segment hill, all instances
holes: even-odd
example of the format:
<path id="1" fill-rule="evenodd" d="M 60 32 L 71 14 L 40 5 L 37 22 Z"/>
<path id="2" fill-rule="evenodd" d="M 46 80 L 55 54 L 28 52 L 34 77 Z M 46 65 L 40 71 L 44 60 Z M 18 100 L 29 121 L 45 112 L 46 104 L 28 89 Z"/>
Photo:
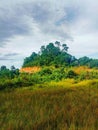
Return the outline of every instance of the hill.
<path id="1" fill-rule="evenodd" d="M 78 59 L 74 56 L 73 56 L 70 54 L 68 52 L 69 46 L 68 48 L 67 44 L 61 44 L 61 43 L 57 41 L 54 43 L 49 43 L 48 45 L 44 46 L 45 45 L 41 46 L 39 53 L 33 52 L 32 53 L 28 58 L 27 56 L 24 60 L 23 67 L 41 66 L 54 66 L 56 67 L 67 66 L 71 67 L 69 66 L 86 66 L 90 68 L 98 68 L 98 59 L 93 59 L 86 56 L 82 57 Z"/>
<path id="2" fill-rule="evenodd" d="M 49 66 L 53 65 L 57 67 L 61 66 L 65 66 L 72 65 L 76 60 L 77 59 L 73 56 L 69 54 L 68 53 L 68 46 L 66 44 L 62 44 L 62 46 L 60 42 L 56 41 L 55 43 L 50 43 L 46 46 L 41 46 L 40 51 L 38 53 L 34 52 L 28 57 L 24 59 L 23 67 L 38 66 Z"/>

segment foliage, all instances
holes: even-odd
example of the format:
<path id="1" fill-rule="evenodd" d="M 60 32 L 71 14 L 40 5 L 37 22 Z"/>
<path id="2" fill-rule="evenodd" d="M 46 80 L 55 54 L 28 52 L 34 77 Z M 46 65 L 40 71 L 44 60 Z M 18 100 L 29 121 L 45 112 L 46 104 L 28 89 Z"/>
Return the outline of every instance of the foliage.
<path id="1" fill-rule="evenodd" d="M 40 70 L 36 72 L 32 73 L 20 73 L 19 75 L 19 70 L 17 74 L 17 71 L 12 69 L 12 70 L 7 69 L 0 72 L 1 76 L 0 81 L 0 90 L 7 89 L 23 87 L 28 87 L 36 84 L 40 85 L 41 84 L 50 82 L 54 81 L 58 82 L 63 80 L 66 79 L 75 79 L 77 83 L 78 82 L 79 82 L 86 79 L 90 80 L 90 79 L 94 80 L 92 79 L 98 79 L 98 70 L 96 69 L 92 69 L 85 67 L 63 67 L 65 66 L 60 67 L 50 66 L 45 66 L 47 67 L 43 66 L 45 67 L 40 68 Z"/>
<path id="2" fill-rule="evenodd" d="M 53 81 L 57 81 L 57 82 L 64 79 L 72 78 L 76 80 L 77 81 L 79 81 L 87 79 L 97 79 L 98 77 L 98 72 L 97 70 L 98 64 L 98 60 L 96 59 L 92 59 L 88 57 L 85 56 L 81 58 L 77 59 L 73 56 L 69 54 L 68 53 L 68 48 L 67 44 L 61 44 L 61 43 L 57 41 L 54 43 L 49 43 L 49 44 L 45 46 L 41 46 L 40 50 L 41 51 L 37 53 L 33 52 L 30 57 L 25 58 L 24 62 L 23 67 L 29 67 L 30 70 L 30 66 L 35 66 L 35 68 L 38 68 L 39 66 L 39 70 L 33 73 L 22 73 L 20 74 L 18 69 L 17 69 L 13 66 L 11 66 L 11 69 L 8 69 L 5 65 L 1 66 L 0 71 L 0 89 L 10 88 L 10 85 L 12 89 L 13 88 L 26 86 L 30 86 L 36 84 L 40 84 Z M 90 69 L 94 67 L 97 69 L 95 69 Z M 84 66 L 84 65 L 87 67 L 81 67 Z M 78 67 L 79 65 L 80 67 Z M 75 66 L 75 70 L 74 68 Z"/>
<path id="3" fill-rule="evenodd" d="M 87 66 L 91 68 L 95 68 L 94 67 L 98 68 L 98 59 L 93 59 L 86 56 L 82 57 L 78 59 L 77 59 L 73 56 L 69 54 L 68 53 L 69 46 L 68 48 L 67 44 L 61 44 L 61 43 L 57 41 L 54 43 L 49 43 L 48 45 L 44 46 L 45 45 L 41 46 L 39 53 L 33 52 L 30 56 L 25 58 L 24 60 L 23 67 L 38 66 L 49 66 L 53 65 L 57 67 L 64 66 Z"/>
<path id="4" fill-rule="evenodd" d="M 94 67 L 98 68 L 98 59 L 92 59 L 88 57 L 84 56 L 85 57 L 79 58 L 78 63 L 79 65 L 84 66 L 82 65 L 87 66 L 91 68 L 95 68 Z"/>
<path id="5" fill-rule="evenodd" d="M 77 76 L 77 75 L 73 70 L 69 70 L 67 74 L 67 78 L 73 78 Z"/>
<path id="6" fill-rule="evenodd" d="M 68 49 L 67 45 L 66 44 L 62 44 L 62 48 L 60 42 L 56 41 L 55 43 L 50 43 L 46 46 L 41 46 L 40 52 L 38 53 L 33 52 L 31 56 L 26 58 L 25 59 L 23 65 L 23 67 L 32 66 L 48 66 L 52 65 L 59 66 L 66 65 L 64 66 L 72 64 L 73 60 L 73 57 L 69 54 L 67 53 Z M 75 61 L 75 58 L 74 59 Z"/>
<path id="7" fill-rule="evenodd" d="M 11 79 L 19 75 L 19 69 L 17 69 L 13 66 L 11 66 L 11 70 L 10 71 L 7 67 L 6 69 L 6 66 L 1 66 L 0 71 L 0 78 L 3 79 L 1 78 L 6 79 Z"/>

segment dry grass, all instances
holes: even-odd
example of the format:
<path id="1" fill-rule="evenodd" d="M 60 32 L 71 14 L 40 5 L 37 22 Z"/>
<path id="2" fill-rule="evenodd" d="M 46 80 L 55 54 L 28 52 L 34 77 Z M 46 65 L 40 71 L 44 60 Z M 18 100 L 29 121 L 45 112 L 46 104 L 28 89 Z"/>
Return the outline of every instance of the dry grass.
<path id="1" fill-rule="evenodd" d="M 97 130 L 98 128 L 98 88 L 96 84 L 92 83 L 88 83 L 89 85 L 86 84 L 86 87 L 79 85 L 81 86 L 80 88 L 78 83 L 78 87 L 72 86 L 74 87 L 69 87 L 64 85 L 64 87 L 58 87 L 54 89 L 47 89 L 48 87 L 45 89 L 32 90 L 26 89 L 15 90 L 11 92 L 0 92 L 0 130 Z M 71 80 L 72 84 L 74 83 Z M 91 85 L 93 86 L 88 86 Z"/>
<path id="2" fill-rule="evenodd" d="M 35 73 L 41 70 L 41 69 L 42 68 L 38 67 L 34 66 L 36 67 L 29 67 L 21 68 L 20 71 L 22 73 Z"/>
<path id="3" fill-rule="evenodd" d="M 75 67 L 71 68 L 73 69 L 75 73 L 79 74 L 83 72 L 98 72 L 98 70 L 93 68 L 94 69 L 89 68 L 86 66 L 81 66 L 79 67 Z"/>

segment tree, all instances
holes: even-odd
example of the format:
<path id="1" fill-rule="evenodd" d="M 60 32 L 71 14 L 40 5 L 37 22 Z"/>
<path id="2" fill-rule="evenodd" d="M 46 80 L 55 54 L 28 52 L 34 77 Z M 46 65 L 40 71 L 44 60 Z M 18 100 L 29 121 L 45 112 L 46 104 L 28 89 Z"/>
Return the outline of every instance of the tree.
<path id="1" fill-rule="evenodd" d="M 32 65 L 32 61 L 36 61 L 34 60 L 37 59 L 38 55 L 37 53 L 33 52 L 30 56 L 25 58 L 24 60 L 23 67 L 31 66 Z"/>
<path id="2" fill-rule="evenodd" d="M 55 44 L 56 45 L 60 48 L 61 45 L 59 41 L 56 41 Z"/>
<path id="3" fill-rule="evenodd" d="M 45 48 L 44 44 L 43 46 L 41 46 L 40 50 L 41 54 L 44 53 L 45 49 Z"/>
<path id="4" fill-rule="evenodd" d="M 62 44 L 63 49 L 62 50 L 63 52 L 67 52 L 69 47 L 65 44 Z"/>
<path id="5" fill-rule="evenodd" d="M 88 65 L 92 59 L 88 58 L 90 57 L 85 56 L 81 58 L 79 58 L 78 62 L 79 60 L 79 65 Z"/>
<path id="6" fill-rule="evenodd" d="M 11 71 L 15 71 L 16 69 L 14 65 L 11 66 Z"/>
<path id="7" fill-rule="evenodd" d="M 2 65 L 0 70 L 2 71 L 7 69 L 5 65 L 3 65 L 3 67 Z"/>

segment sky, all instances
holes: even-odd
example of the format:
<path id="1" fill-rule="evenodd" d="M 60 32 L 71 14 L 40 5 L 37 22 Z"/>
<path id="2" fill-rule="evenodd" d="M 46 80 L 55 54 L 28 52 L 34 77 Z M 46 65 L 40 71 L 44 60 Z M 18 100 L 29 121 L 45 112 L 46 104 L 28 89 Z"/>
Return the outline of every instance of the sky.
<path id="1" fill-rule="evenodd" d="M 13 65 L 16 67 L 20 68 L 22 66 L 24 58 L 29 56 L 33 52 L 37 52 L 41 49 L 39 48 L 43 45 L 46 45 L 51 42 L 59 41 L 62 43 L 66 43 L 69 48 L 69 53 L 73 55 L 77 58 L 85 56 L 88 56 L 92 58 L 98 58 L 98 42 L 97 44 L 98 38 L 98 0 L 0 0 L 0 66 L 5 65 L 9 67 Z"/>

